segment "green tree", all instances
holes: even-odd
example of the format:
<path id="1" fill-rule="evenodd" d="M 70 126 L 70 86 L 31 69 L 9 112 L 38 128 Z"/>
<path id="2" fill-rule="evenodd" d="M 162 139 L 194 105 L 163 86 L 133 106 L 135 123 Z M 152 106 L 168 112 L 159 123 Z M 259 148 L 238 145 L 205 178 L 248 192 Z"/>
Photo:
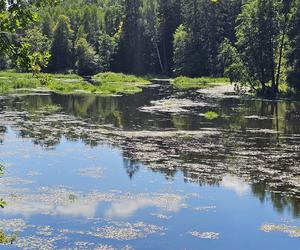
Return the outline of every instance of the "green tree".
<path id="1" fill-rule="evenodd" d="M 141 74 L 145 73 L 145 59 L 144 55 L 145 49 L 143 41 L 143 34 L 144 32 L 142 27 L 140 10 L 141 6 L 141 0 L 125 0 L 124 4 L 125 6 L 124 15 L 124 19 L 121 30 L 120 47 L 117 61 L 118 60 L 120 64 L 118 69 L 126 73 L 130 73 Z"/>
<path id="2" fill-rule="evenodd" d="M 160 0 L 159 3 L 158 15 L 159 21 L 159 30 L 160 44 L 159 44 L 164 72 L 164 74 L 171 74 L 171 70 L 173 66 L 173 44 L 174 34 L 176 30 L 182 21 L 181 14 L 181 0 Z"/>
<path id="3" fill-rule="evenodd" d="M 109 71 L 113 62 L 114 57 L 117 49 L 118 41 L 118 35 L 112 36 L 109 35 L 104 32 L 102 32 L 99 37 L 98 40 L 98 46 L 99 50 L 98 52 L 99 58 L 100 62 L 99 60 L 100 67 L 102 71 Z"/>
<path id="4" fill-rule="evenodd" d="M 252 79 L 252 84 L 258 85 L 255 88 L 261 88 L 262 94 L 267 94 L 270 90 L 270 86 L 268 87 L 269 82 L 271 82 L 273 94 L 279 90 L 276 89 L 275 70 L 276 67 L 275 56 L 278 43 L 277 38 L 279 34 L 278 11 L 276 4 L 276 1 L 270 0 L 251 0 L 244 5 L 242 13 L 239 15 L 238 20 L 239 24 L 237 28 L 237 44 L 244 65 Z"/>
<path id="5" fill-rule="evenodd" d="M 9 51 L 13 53 L 15 52 L 14 48 L 10 40 L 8 39 L 10 35 L 18 35 L 16 32 L 25 28 L 34 22 L 38 21 L 38 16 L 37 12 L 40 7 L 47 5 L 52 5 L 57 3 L 57 0 L 37 0 L 30 2 L 22 0 L 13 0 L 15 1 L 7 0 L 0 0 L 0 21 L 1 19 L 0 26 L 0 51 Z"/>
<path id="6" fill-rule="evenodd" d="M 158 11 L 159 5 L 158 1 L 154 0 L 144 0 L 143 3 L 141 10 L 141 13 L 143 21 L 144 34 L 146 41 L 150 41 L 150 57 L 151 55 L 150 61 L 151 59 L 150 66 L 151 64 L 155 65 L 157 63 L 159 66 L 161 74 L 165 71 L 163 66 L 161 54 L 159 47 L 160 40 L 159 31 L 159 21 Z"/>
<path id="7" fill-rule="evenodd" d="M 77 57 L 76 63 L 78 74 L 83 75 L 91 75 L 95 74 L 98 70 L 98 58 L 95 51 L 89 44 L 85 38 L 80 38 L 77 43 L 76 46 L 76 59 Z"/>
<path id="8" fill-rule="evenodd" d="M 287 80 L 288 80 L 289 85 L 299 91 L 300 89 L 300 32 L 299 34 L 300 26 L 300 2 L 298 1 L 295 6 L 293 16 L 292 15 L 291 27 L 288 34 L 290 42 L 290 46 L 291 48 L 288 54 L 288 62 L 289 68 Z"/>
<path id="9" fill-rule="evenodd" d="M 70 21 L 68 17 L 63 15 L 62 15 L 58 17 L 58 21 L 54 29 L 52 46 L 51 47 L 51 59 L 49 65 L 49 69 L 52 71 L 64 71 L 73 67 L 73 62 L 72 43 L 71 41 L 73 33 L 70 26 Z"/>
<path id="10" fill-rule="evenodd" d="M 218 64 L 218 52 L 220 44 L 223 42 L 224 38 L 228 38 L 231 41 L 235 41 L 235 35 L 234 31 L 235 23 L 235 19 L 239 12 L 242 4 L 242 0 L 222 1 L 213 0 L 209 1 L 205 0 L 187 0 L 181 2 L 182 8 L 182 21 L 188 34 L 188 37 L 185 56 L 186 58 L 185 72 L 184 73 L 190 76 L 217 75 L 222 75 L 223 73 Z"/>
<path id="11" fill-rule="evenodd" d="M 49 14 L 48 12 L 43 18 L 41 21 L 41 29 L 42 33 L 50 39 L 52 38 L 53 34 L 53 21 L 50 15 Z"/>
<path id="12" fill-rule="evenodd" d="M 50 48 L 50 42 L 48 38 L 41 33 L 41 31 L 35 28 L 36 29 L 30 29 L 26 32 L 26 36 L 20 39 L 20 46 L 18 50 L 18 56 L 16 61 L 17 67 L 23 71 L 30 71 L 36 74 L 46 67 L 48 63 L 51 56 L 49 52 Z"/>
<path id="13" fill-rule="evenodd" d="M 289 28 L 291 24 L 291 17 L 290 19 L 293 2 L 293 0 L 284 0 L 286 1 L 281 1 L 281 10 L 280 27 L 279 44 L 278 59 L 276 76 L 275 83 L 276 92 L 278 89 L 278 87 L 280 83 L 282 70 L 282 66 L 286 50 L 286 38 Z"/>
<path id="14" fill-rule="evenodd" d="M 124 5 L 119 1 L 114 1 L 108 6 L 107 7 L 104 17 L 105 33 L 110 35 L 111 37 L 119 31 L 119 27 L 122 21 L 122 18 L 124 14 Z"/>
<path id="15" fill-rule="evenodd" d="M 286 45 L 286 36 L 290 21 L 289 15 L 290 13 L 292 1 L 262 0 L 251 0 L 244 5 L 242 13 L 238 16 L 237 37 L 237 46 L 245 68 L 248 72 L 250 84 L 252 86 L 256 85 L 255 88 L 260 91 L 262 95 L 274 96 L 278 93 L 282 70 L 283 60 L 285 55 Z"/>
<path id="16" fill-rule="evenodd" d="M 180 25 L 176 30 L 175 34 L 174 35 L 174 52 L 173 61 L 174 63 L 173 68 L 173 72 L 176 76 L 183 75 L 187 72 L 185 68 L 187 64 L 186 61 L 186 55 L 188 39 L 188 34 L 185 29 L 184 25 Z"/>
<path id="17" fill-rule="evenodd" d="M 83 24 L 84 30 L 87 35 L 87 40 L 89 43 L 90 44 L 95 47 L 97 46 L 97 42 L 100 32 L 100 23 L 98 14 L 97 9 L 97 7 L 92 5 L 86 5 L 83 16 Z"/>

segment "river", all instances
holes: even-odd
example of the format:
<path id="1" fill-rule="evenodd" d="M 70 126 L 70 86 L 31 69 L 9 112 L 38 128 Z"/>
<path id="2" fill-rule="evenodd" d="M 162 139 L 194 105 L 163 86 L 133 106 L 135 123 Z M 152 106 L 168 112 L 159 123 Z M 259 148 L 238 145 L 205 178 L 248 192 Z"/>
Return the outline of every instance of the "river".
<path id="1" fill-rule="evenodd" d="M 0 162 L 6 167 L 0 179 L 0 197 L 8 203 L 0 212 L 0 229 L 8 235 L 18 233 L 13 244 L 0 247 L 10 249 L 205 249 L 231 250 L 240 249 L 299 249 L 300 230 L 300 103 L 288 100 L 271 101 L 233 95 L 231 88 L 218 87 L 214 89 L 198 91 L 175 91 L 170 86 L 157 84 L 146 88 L 140 94 L 124 96 L 103 97 L 80 95 L 66 95 L 51 93 L 28 93 L 0 96 Z"/>

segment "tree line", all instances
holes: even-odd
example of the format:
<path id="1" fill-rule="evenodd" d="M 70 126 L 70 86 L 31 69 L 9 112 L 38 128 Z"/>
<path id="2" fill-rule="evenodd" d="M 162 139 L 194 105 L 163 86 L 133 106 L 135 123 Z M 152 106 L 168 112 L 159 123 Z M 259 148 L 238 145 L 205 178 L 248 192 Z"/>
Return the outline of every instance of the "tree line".
<path id="1" fill-rule="evenodd" d="M 300 0 L 294 0 L 63 0 L 57 5 L 44 5 L 39 8 L 39 18 L 33 17 L 31 24 L 14 30 L 6 37 L 13 45 L 19 56 L 10 58 L 1 52 L 0 67 L 16 67 L 21 70 L 42 70 L 50 72 L 62 72 L 75 69 L 81 75 L 90 75 L 103 71 L 112 71 L 137 74 L 156 74 L 174 76 L 184 75 L 193 77 L 202 76 L 228 76 L 232 82 L 239 82 L 241 87 L 246 86 L 257 92 L 274 95 L 279 92 L 281 83 L 288 82 L 291 87 L 300 90 Z M 0 16 L 7 11 L 8 1 L 3 1 L 0 5 Z M 8 28 L 0 26 L 1 32 Z"/>

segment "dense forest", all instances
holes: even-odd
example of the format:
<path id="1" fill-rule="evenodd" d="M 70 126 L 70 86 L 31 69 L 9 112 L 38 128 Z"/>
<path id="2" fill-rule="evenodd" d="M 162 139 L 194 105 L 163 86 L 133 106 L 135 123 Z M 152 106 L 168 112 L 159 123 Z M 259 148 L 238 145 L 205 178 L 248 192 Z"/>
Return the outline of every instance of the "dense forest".
<path id="1" fill-rule="evenodd" d="M 15 68 L 21 71 L 42 70 L 46 72 L 60 72 L 75 71 L 82 75 L 92 75 L 98 72 L 113 71 L 140 75 L 151 74 L 167 76 L 228 76 L 232 82 L 239 82 L 241 87 L 246 86 L 257 92 L 277 94 L 282 83 L 287 83 L 296 90 L 300 90 L 300 0 L 294 0 L 103 0 L 64 0 L 54 6 L 43 5 L 38 8 L 27 4 L 27 9 L 34 8 L 40 14 L 32 18 L 30 25 L 20 25 L 13 29 L 1 24 L 1 45 L 7 49 L 1 49 L 0 69 Z M 6 1 L 0 1 L 0 19 L 15 14 Z M 7 53 L 8 49 L 15 52 Z"/>

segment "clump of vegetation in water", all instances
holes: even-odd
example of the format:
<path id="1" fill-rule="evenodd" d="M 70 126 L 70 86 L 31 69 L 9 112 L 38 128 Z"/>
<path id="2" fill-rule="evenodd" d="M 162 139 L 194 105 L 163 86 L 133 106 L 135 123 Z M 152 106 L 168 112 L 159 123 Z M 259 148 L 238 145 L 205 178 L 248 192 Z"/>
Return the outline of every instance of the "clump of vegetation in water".
<path id="1" fill-rule="evenodd" d="M 209 120 L 213 120 L 218 118 L 219 116 L 219 114 L 213 111 L 208 111 L 210 112 L 206 112 L 204 115 L 205 118 Z"/>
<path id="2" fill-rule="evenodd" d="M 300 237 L 300 228 L 295 226 L 291 226 L 283 224 L 284 225 L 268 224 L 263 224 L 260 229 L 264 232 L 270 233 L 271 232 L 279 232 L 286 233 L 291 237 Z"/>
<path id="3" fill-rule="evenodd" d="M 16 239 L 17 235 L 15 234 L 10 235 L 4 234 L 6 233 L 0 230 L 0 244 L 12 244 Z"/>
<path id="4" fill-rule="evenodd" d="M 92 79 L 97 87 L 97 91 L 101 92 L 102 94 L 123 93 L 128 94 L 140 92 L 142 87 L 150 83 L 149 81 L 141 77 L 136 76 L 132 75 L 127 75 L 120 73 L 107 72 L 105 73 L 100 73 L 91 78 Z"/>
<path id="5" fill-rule="evenodd" d="M 69 194 L 68 198 L 71 202 L 75 202 L 77 200 L 77 196 L 73 194 Z"/>
<path id="6" fill-rule="evenodd" d="M 2 93 L 6 93 L 11 91 L 15 89 L 25 89 L 29 88 L 32 89 L 36 88 L 40 86 L 40 84 L 39 80 L 33 77 L 32 74 L 28 73 L 5 72 L 4 72 L 0 72 L 0 90 Z"/>
<path id="7" fill-rule="evenodd" d="M 18 89 L 34 89 L 40 87 L 45 87 L 48 89 L 59 92 L 68 93 L 79 92 L 79 91 L 106 95 L 127 93 L 125 94 L 135 93 L 141 91 L 141 87 L 150 82 L 142 78 L 136 76 L 113 73 L 101 73 L 93 77 L 95 85 L 88 83 L 80 76 L 73 74 L 48 74 L 41 79 L 38 79 L 29 73 L 4 72 L 0 72 L 0 89 L 3 92 L 9 92 Z"/>
<path id="8" fill-rule="evenodd" d="M 0 91 L 3 93 L 11 92 L 17 89 L 32 89 L 43 88 L 57 92 L 68 93 L 82 92 L 86 93 L 103 95 L 124 94 L 133 94 L 141 91 L 141 88 L 150 82 L 141 77 L 110 72 L 97 74 L 93 78 L 94 84 L 89 83 L 83 78 L 75 74 L 41 74 L 36 77 L 29 73 L 3 72 L 0 72 Z"/>
<path id="9" fill-rule="evenodd" d="M 102 85 L 106 84 L 119 83 L 130 83 L 141 84 L 145 85 L 145 84 L 149 83 L 149 81 L 141 77 L 136 76 L 132 75 L 127 75 L 120 73 L 107 72 L 105 73 L 100 73 L 94 76 L 93 77 L 92 79 L 97 83 Z"/>
<path id="10" fill-rule="evenodd" d="M 3 208 L 8 204 L 2 199 L 0 199 L 0 207 Z"/>
<path id="11" fill-rule="evenodd" d="M 76 74 L 39 74 L 34 76 L 32 73 L 20 73 L 12 71 L 0 71 L 0 92 L 5 93 L 11 92 L 18 89 L 34 89 L 42 87 L 48 88 L 52 89 L 51 86 L 57 86 L 69 83 L 84 83 L 84 79 Z M 54 91 L 57 88 L 53 88 Z"/>
<path id="12" fill-rule="evenodd" d="M 192 78 L 182 76 L 175 78 L 173 82 L 172 80 L 172 85 L 177 88 L 180 89 L 196 89 L 207 88 L 222 85 L 229 84 L 229 82 L 230 82 L 228 78 L 220 78 L 208 77 Z"/>

